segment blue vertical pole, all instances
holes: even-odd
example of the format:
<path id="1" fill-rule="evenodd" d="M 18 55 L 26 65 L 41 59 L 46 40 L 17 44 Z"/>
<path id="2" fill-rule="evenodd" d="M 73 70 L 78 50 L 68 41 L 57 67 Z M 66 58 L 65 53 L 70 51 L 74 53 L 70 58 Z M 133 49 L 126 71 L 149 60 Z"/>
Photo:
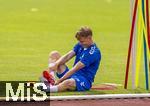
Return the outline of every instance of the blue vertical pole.
<path id="1" fill-rule="evenodd" d="M 147 56 L 147 52 L 146 41 L 144 33 L 143 34 L 144 40 L 143 38 L 144 42 L 144 55 L 145 69 L 145 75 L 146 85 L 146 89 L 149 90 L 149 83 L 148 78 L 149 80 L 148 75 L 148 65 Z"/>
<path id="2" fill-rule="evenodd" d="M 149 85 L 148 76 L 148 65 L 147 56 L 147 52 L 146 41 L 145 34 L 143 31 L 143 35 L 144 39 L 143 38 L 144 42 L 144 55 L 145 69 L 145 75 L 146 87 L 147 91 L 149 89 Z M 144 23 L 145 28 L 146 26 L 146 24 L 145 19 L 146 21 L 145 16 L 145 0 L 142 0 L 142 11 Z"/>

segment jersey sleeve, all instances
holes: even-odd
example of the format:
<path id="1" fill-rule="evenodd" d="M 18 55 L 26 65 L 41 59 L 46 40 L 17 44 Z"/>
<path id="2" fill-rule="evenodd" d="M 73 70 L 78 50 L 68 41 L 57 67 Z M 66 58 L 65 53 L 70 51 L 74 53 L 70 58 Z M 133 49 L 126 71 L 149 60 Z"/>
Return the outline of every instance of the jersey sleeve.
<path id="1" fill-rule="evenodd" d="M 88 67 L 89 65 L 96 61 L 99 57 L 97 53 L 94 53 L 92 54 L 88 52 L 84 54 L 80 60 L 84 65 Z"/>
<path id="2" fill-rule="evenodd" d="M 75 53 L 76 54 L 77 54 L 79 47 L 79 43 L 77 43 L 73 48 L 73 50 Z"/>

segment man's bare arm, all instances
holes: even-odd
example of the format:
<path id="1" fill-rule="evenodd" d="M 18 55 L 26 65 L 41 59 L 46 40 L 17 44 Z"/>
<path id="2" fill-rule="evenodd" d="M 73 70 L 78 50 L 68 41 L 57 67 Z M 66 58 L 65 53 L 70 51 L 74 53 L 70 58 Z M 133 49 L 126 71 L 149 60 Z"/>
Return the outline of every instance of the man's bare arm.
<path id="1" fill-rule="evenodd" d="M 75 52 L 72 50 L 70 51 L 66 54 L 58 59 L 55 63 L 49 64 L 49 69 L 52 70 L 57 70 L 58 66 L 61 65 L 65 64 L 67 62 L 72 58 L 75 56 Z"/>
<path id="2" fill-rule="evenodd" d="M 72 50 L 70 51 L 55 62 L 59 65 L 60 65 L 64 64 L 69 61 L 69 60 L 75 56 L 75 52 Z"/>
<path id="3" fill-rule="evenodd" d="M 56 84 L 58 84 L 68 78 L 77 71 L 86 66 L 81 62 L 79 61 L 75 66 L 66 73 L 63 77 L 58 80 Z"/>

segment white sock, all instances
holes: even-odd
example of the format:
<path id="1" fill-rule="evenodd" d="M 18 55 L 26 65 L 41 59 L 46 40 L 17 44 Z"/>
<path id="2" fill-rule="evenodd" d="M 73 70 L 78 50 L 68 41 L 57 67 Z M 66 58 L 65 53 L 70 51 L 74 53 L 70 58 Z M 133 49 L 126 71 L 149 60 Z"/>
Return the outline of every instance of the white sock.
<path id="1" fill-rule="evenodd" d="M 49 86 L 47 90 L 48 93 L 50 90 L 51 93 L 58 92 L 58 87 L 56 86 Z"/>
<path id="2" fill-rule="evenodd" d="M 56 86 L 51 86 L 50 88 L 50 92 L 58 92 L 58 87 Z"/>

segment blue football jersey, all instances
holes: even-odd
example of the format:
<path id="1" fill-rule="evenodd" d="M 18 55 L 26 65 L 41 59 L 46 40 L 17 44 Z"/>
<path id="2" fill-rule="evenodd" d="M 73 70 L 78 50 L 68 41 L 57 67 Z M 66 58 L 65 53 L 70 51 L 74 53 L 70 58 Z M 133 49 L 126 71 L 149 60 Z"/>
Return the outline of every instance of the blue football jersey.
<path id="1" fill-rule="evenodd" d="M 86 48 L 82 47 L 83 46 L 79 43 L 77 43 L 74 47 L 73 49 L 76 55 L 76 56 L 75 60 L 74 65 L 78 62 L 80 61 L 81 62 L 85 65 L 85 67 L 79 70 L 75 73 L 73 74 L 76 75 L 81 75 L 88 79 L 90 82 L 94 82 L 94 78 L 98 69 L 100 63 L 101 57 L 101 53 L 99 49 L 96 45 L 95 43 L 90 46 L 91 47 Z"/>

